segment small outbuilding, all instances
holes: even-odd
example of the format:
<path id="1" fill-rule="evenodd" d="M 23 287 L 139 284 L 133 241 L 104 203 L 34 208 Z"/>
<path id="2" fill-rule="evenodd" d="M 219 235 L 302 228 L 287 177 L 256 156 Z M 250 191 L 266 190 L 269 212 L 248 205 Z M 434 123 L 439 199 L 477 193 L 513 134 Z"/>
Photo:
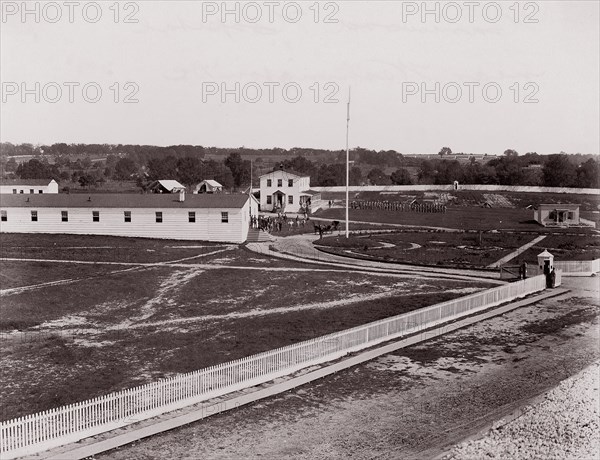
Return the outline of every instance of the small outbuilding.
<path id="1" fill-rule="evenodd" d="M 218 182 L 214 180 L 204 180 L 196 185 L 193 190 L 193 194 L 210 193 L 223 193 L 223 186 Z"/>
<path id="2" fill-rule="evenodd" d="M 0 193 L 5 194 L 38 194 L 51 193 L 55 194 L 58 193 L 58 183 L 53 179 L 2 179 L 0 182 Z"/>
<path id="3" fill-rule="evenodd" d="M 540 204 L 534 211 L 534 219 L 540 224 L 546 227 L 562 227 L 577 226 L 581 225 L 580 218 L 580 204 Z"/>
<path id="4" fill-rule="evenodd" d="M 551 253 L 545 250 L 537 256 L 538 264 L 539 269 L 546 275 L 550 273 L 554 268 L 554 257 Z"/>

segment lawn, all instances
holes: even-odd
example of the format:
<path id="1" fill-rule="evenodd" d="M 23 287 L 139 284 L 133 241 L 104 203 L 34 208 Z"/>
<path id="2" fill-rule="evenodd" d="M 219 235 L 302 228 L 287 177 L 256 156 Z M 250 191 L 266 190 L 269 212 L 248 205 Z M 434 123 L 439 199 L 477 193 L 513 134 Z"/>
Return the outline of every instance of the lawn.
<path id="1" fill-rule="evenodd" d="M 493 195 L 503 197 L 512 208 L 519 209 L 524 209 L 528 206 L 536 206 L 540 204 L 569 203 L 581 205 L 581 211 L 590 212 L 599 210 L 600 200 L 599 195 L 584 195 L 556 193 L 536 193 L 493 191 L 477 191 L 459 190 L 450 192 L 440 191 L 427 192 L 423 191 L 409 191 L 397 193 L 363 192 L 352 192 L 350 200 L 376 201 L 381 200 L 406 202 L 415 199 L 419 200 L 435 198 L 439 199 L 440 195 L 447 197 L 449 205 L 459 207 L 477 208 L 487 201 L 486 196 Z M 325 192 L 321 194 L 323 200 L 327 201 L 331 199 L 340 202 L 345 200 L 345 192 Z"/>
<path id="2" fill-rule="evenodd" d="M 524 260 L 535 262 L 537 261 L 537 255 L 541 252 L 546 249 L 554 255 L 556 261 L 585 260 L 591 260 L 600 258 L 600 235 L 594 235 L 576 236 L 555 234 L 549 236 L 525 252 L 522 256 Z"/>
<path id="3" fill-rule="evenodd" d="M 68 264 L 59 264 L 44 261 L 25 263 L 18 261 L 0 261 L 0 294 L 7 289 L 11 289 L 28 287 L 40 285 L 40 288 L 47 283 L 70 282 L 90 277 L 101 277 L 108 273 L 114 272 L 124 269 L 115 266 L 94 264 L 90 265 Z"/>
<path id="4" fill-rule="evenodd" d="M 516 233 L 482 233 L 480 246 L 478 233 L 434 232 L 415 232 L 405 231 L 391 234 L 376 234 L 350 237 L 347 241 L 344 237 L 330 236 L 314 242 L 324 251 L 340 255 L 390 262 L 398 262 L 423 265 L 432 265 L 456 268 L 483 268 L 495 262 L 534 238 L 532 235 Z"/>
<path id="5" fill-rule="evenodd" d="M 455 268 L 483 268 L 493 263 L 534 239 L 536 235 L 528 233 L 488 232 L 481 233 L 481 245 L 478 232 L 420 232 L 403 231 L 394 233 L 355 235 L 347 239 L 343 237 L 329 236 L 313 243 L 323 251 L 339 255 L 375 260 L 423 265 L 432 265 Z M 537 260 L 536 256 L 546 248 L 556 255 L 557 260 L 590 260 L 600 256 L 600 237 L 595 235 L 586 235 L 558 234 L 549 236 L 518 257 L 518 260 L 525 260 L 534 264 Z"/>
<path id="6" fill-rule="evenodd" d="M 148 263 L 173 261 L 193 256 L 207 254 L 228 246 L 223 244 L 204 242 L 199 243 L 186 241 L 152 239 L 140 238 L 128 238 L 104 236 L 80 235 L 30 234 L 2 234 L 2 244 L 0 248 L 0 257 L 7 258 L 38 258 L 65 260 L 79 260 L 97 262 L 105 262 Z"/>
<path id="7" fill-rule="evenodd" d="M 467 294 L 488 287 L 484 283 L 360 273 L 302 265 L 306 269 L 263 266 L 264 270 L 243 268 L 244 259 L 239 264 L 206 266 L 171 266 L 167 265 L 120 267 L 96 265 L 28 262 L 5 262 L 10 272 L 28 274 L 16 285 L 28 285 L 63 277 L 74 278 L 69 282 L 2 295 L 0 307 L 0 339 L 1 347 L 0 401 L 3 420 L 74 402 L 260 352 L 380 319 Z M 246 253 L 238 250 L 224 253 L 229 258 Z M 36 256 L 46 258 L 47 252 L 41 248 Z M 74 242 L 65 242 L 64 246 L 75 246 Z"/>
<path id="8" fill-rule="evenodd" d="M 349 209 L 349 219 L 360 222 L 368 222 L 444 228 L 466 231 L 473 230 L 503 230 L 526 231 L 538 233 L 547 233 L 551 232 L 568 233 L 573 232 L 590 234 L 594 231 L 588 228 L 566 229 L 552 229 L 543 227 L 533 220 L 533 211 L 525 209 L 502 208 L 448 207 L 447 213 L 423 213 L 379 210 Z M 345 211 L 342 207 L 317 211 L 316 216 L 324 218 L 343 220 Z"/>
<path id="9" fill-rule="evenodd" d="M 399 224 L 404 225 L 437 227 L 464 230 L 520 229 L 535 231 L 544 228 L 535 223 L 531 223 L 532 213 L 527 210 L 505 209 L 467 208 L 449 208 L 446 213 L 426 213 L 357 209 L 349 209 L 349 219 L 361 222 L 373 222 Z M 317 211 L 317 216 L 326 218 L 343 220 L 345 210 L 340 208 Z"/>

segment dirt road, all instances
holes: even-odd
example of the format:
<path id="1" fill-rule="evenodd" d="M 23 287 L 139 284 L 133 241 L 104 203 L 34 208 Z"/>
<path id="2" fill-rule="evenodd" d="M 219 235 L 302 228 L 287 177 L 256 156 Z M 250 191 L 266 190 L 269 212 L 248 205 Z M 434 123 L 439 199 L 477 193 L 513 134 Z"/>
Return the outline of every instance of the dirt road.
<path id="1" fill-rule="evenodd" d="M 97 458 L 126 459 L 182 458 L 191 459 L 264 459 L 381 458 L 428 459 L 440 455 L 445 449 L 476 433 L 577 373 L 600 358 L 598 322 L 599 309 L 597 278 L 566 278 L 563 286 L 572 289 L 570 293 L 534 304 L 424 343 L 388 355 L 279 396 L 222 414 L 105 454 Z"/>

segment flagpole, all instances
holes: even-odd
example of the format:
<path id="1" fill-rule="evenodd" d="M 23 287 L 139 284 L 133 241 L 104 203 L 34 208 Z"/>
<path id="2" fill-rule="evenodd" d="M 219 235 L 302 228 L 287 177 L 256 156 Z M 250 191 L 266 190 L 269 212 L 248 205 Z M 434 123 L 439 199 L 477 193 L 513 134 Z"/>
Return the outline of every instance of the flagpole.
<path id="1" fill-rule="evenodd" d="M 345 235 L 347 239 L 349 236 L 349 132 L 350 110 L 351 89 L 349 86 L 349 94 L 347 106 L 347 119 L 346 142 L 346 201 L 345 218 L 346 222 L 345 229 Z"/>

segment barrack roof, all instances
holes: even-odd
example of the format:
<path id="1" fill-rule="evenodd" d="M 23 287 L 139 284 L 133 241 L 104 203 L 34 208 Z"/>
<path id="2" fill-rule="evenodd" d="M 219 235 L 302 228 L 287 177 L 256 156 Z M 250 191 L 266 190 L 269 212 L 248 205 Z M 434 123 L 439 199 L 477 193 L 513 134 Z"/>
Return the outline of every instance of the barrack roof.
<path id="1" fill-rule="evenodd" d="M 62 208 L 200 208 L 225 209 L 242 208 L 249 199 L 248 195 L 238 194 L 186 194 L 183 202 L 179 202 L 179 194 L 110 194 L 60 193 L 58 194 L 6 194 L 0 195 L 0 207 L 4 208 L 13 207 L 21 207 L 34 208 L 39 207 Z"/>
<path id="2" fill-rule="evenodd" d="M 52 179 L 0 179 L 0 185 L 10 186 L 11 185 L 19 185 L 46 186 L 54 180 Z"/>

